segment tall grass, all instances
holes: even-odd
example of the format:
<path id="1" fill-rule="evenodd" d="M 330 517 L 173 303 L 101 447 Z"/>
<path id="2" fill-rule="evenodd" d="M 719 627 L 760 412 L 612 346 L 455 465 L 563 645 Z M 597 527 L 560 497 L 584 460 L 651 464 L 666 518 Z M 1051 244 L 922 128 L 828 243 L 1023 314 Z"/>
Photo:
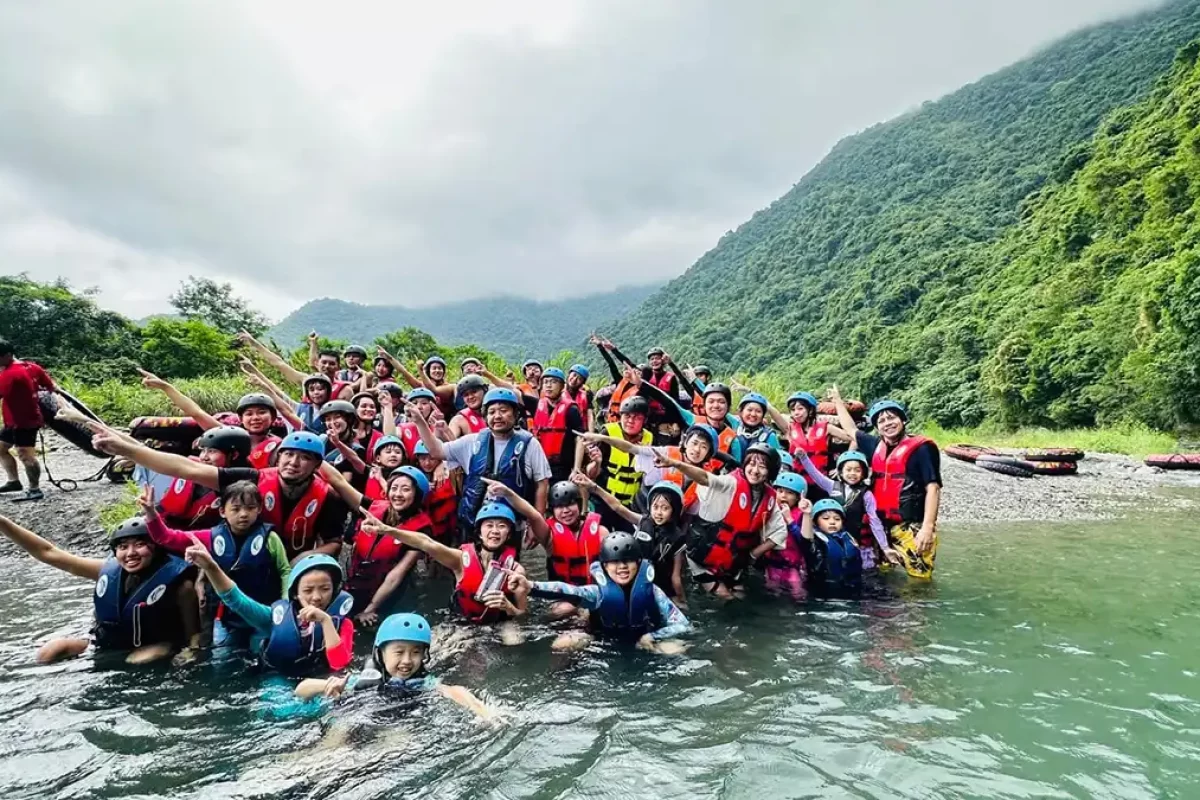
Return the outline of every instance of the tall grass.
<path id="1" fill-rule="evenodd" d="M 133 481 L 124 485 L 124 489 L 120 497 L 109 502 L 100 508 L 98 517 L 106 532 L 110 532 L 125 520 L 139 514 L 140 510 L 136 502 L 139 492 L 139 488 Z"/>
<path id="2" fill-rule="evenodd" d="M 945 429 L 934 423 L 927 423 L 922 428 L 922 432 L 942 445 L 958 443 L 969 443 L 1001 448 L 1015 448 L 1072 447 L 1091 452 L 1122 454 L 1140 458 L 1152 453 L 1170 453 L 1179 449 L 1179 441 L 1175 436 L 1150 429 L 1142 425 L 1130 424 L 1088 429 L 1079 428 L 1056 430 L 1041 428 L 1023 428 L 1012 430 L 986 426 L 972 429 L 959 428 Z"/>
<path id="3" fill-rule="evenodd" d="M 180 413 L 161 392 L 145 389 L 140 384 L 109 380 L 99 384 L 87 385 L 65 378 L 61 383 L 65 389 L 80 400 L 107 423 L 120 426 L 139 416 L 160 416 Z M 241 376 L 229 376 L 175 381 L 176 387 L 210 413 L 234 409 L 240 397 L 252 389 Z"/>

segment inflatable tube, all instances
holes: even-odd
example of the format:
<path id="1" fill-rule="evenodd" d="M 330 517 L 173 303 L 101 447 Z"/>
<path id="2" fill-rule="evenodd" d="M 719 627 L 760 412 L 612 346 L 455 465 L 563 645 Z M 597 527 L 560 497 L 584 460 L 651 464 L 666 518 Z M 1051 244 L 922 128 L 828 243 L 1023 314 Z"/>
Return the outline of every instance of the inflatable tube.
<path id="1" fill-rule="evenodd" d="M 1074 475 L 1078 473 L 1079 466 L 1078 462 L 1072 461 L 1057 462 L 1043 461 L 1028 462 L 1032 465 L 1034 475 L 1048 475 L 1053 476 Z"/>
<path id="2" fill-rule="evenodd" d="M 1009 456 L 995 455 L 980 455 L 975 462 L 976 465 L 989 471 L 1014 477 L 1029 478 L 1034 476 L 1032 464 Z"/>
<path id="3" fill-rule="evenodd" d="M 974 464 L 981 455 L 998 455 L 997 451 L 991 448 L 969 444 L 955 444 L 944 447 L 944 452 L 951 457 L 963 461 Z"/>
<path id="4" fill-rule="evenodd" d="M 1167 470 L 1200 470 L 1200 453 L 1176 454 L 1155 454 L 1147 456 L 1144 460 L 1145 465 Z"/>
<path id="5" fill-rule="evenodd" d="M 851 415 L 856 421 L 861 420 L 864 416 L 867 408 L 863 402 L 856 400 L 845 400 L 844 403 Z M 837 414 L 837 410 L 835 404 L 830 401 L 821 401 L 818 405 L 817 414 L 836 418 Z"/>
<path id="6" fill-rule="evenodd" d="M 1037 448 L 1022 450 L 1020 456 L 1024 461 L 1035 462 L 1077 462 L 1085 457 L 1084 451 L 1074 448 Z"/>
<path id="7" fill-rule="evenodd" d="M 139 417 L 130 422 L 130 432 L 133 438 L 150 442 L 184 444 L 190 449 L 192 442 L 204 432 L 201 428 L 191 417 Z"/>
<path id="8" fill-rule="evenodd" d="M 105 471 L 105 475 L 112 483 L 119 484 L 128 482 L 131 478 L 136 466 L 133 462 L 123 458 L 114 458 L 107 467 Z"/>
<path id="9" fill-rule="evenodd" d="M 108 455 L 97 450 L 92 445 L 93 432 L 86 427 L 55 418 L 59 408 L 59 404 L 53 393 L 43 391 L 38 393 L 38 401 L 46 426 L 91 456 L 108 459 Z M 78 411 L 91 419 L 99 421 L 98 417 L 80 401 L 68 393 L 60 389 L 58 393 Z"/>

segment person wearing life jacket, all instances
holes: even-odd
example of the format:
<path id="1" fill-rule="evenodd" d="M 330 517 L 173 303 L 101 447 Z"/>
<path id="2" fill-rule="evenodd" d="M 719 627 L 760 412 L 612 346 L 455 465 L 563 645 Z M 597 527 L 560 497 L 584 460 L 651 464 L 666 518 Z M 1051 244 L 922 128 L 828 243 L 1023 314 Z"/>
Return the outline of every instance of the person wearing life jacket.
<path id="1" fill-rule="evenodd" d="M 333 376 L 333 381 L 352 384 L 358 383 L 366 375 L 362 367 L 367 357 L 367 351 L 359 345 L 350 345 L 341 353 L 345 364 L 344 368 L 337 370 Z"/>
<path id="2" fill-rule="evenodd" d="M 332 555 L 339 554 L 349 509 L 330 489 L 327 482 L 316 474 L 323 460 L 325 445 L 321 438 L 309 432 L 295 432 L 287 436 L 277 450 L 277 467 L 261 470 L 246 468 L 219 468 L 170 453 L 157 451 L 109 431 L 94 435 L 93 444 L 100 451 L 127 459 L 157 473 L 187 480 L 220 491 L 239 480 L 248 480 L 257 484 L 263 497 L 262 520 L 276 530 L 283 541 L 290 560 L 310 550 Z"/>
<path id="3" fill-rule="evenodd" d="M 803 499 L 800 504 L 801 520 L 791 523 L 792 532 L 799 532 L 810 589 L 816 593 L 839 596 L 856 594 L 861 588 L 862 576 L 861 556 L 856 538 L 844 529 L 844 510 L 836 500 L 828 498 L 813 503 Z"/>
<path id="4" fill-rule="evenodd" d="M 739 402 L 739 422 L 736 435 L 737 450 L 743 452 L 753 443 L 762 443 L 778 450 L 781 446 L 777 433 L 765 423 L 770 405 L 768 399 L 759 393 L 751 392 L 744 395 Z"/>
<path id="5" fill-rule="evenodd" d="M 325 374 L 313 374 L 306 378 L 302 387 L 303 393 L 303 399 L 297 403 L 294 410 L 296 415 L 303 424 L 303 429 L 318 434 L 326 433 L 324 424 L 320 418 L 320 412 L 323 406 L 333 399 L 333 383 Z"/>
<path id="6" fill-rule="evenodd" d="M 93 643 L 99 651 L 128 651 L 125 662 L 138 665 L 163 658 L 178 650 L 173 663 L 180 666 L 194 661 L 202 644 L 198 599 L 194 583 L 195 569 L 152 542 L 141 517 L 126 519 L 112 533 L 109 540 L 111 555 L 105 559 L 89 558 L 69 553 L 1 514 L 0 533 L 39 561 L 94 584 L 93 598 L 95 619 L 90 638 L 57 637 L 40 646 L 35 659 L 42 664 L 80 655 Z"/>
<path id="7" fill-rule="evenodd" d="M 552 481 L 566 481 L 575 467 L 576 433 L 585 430 L 585 422 L 576 402 L 566 393 L 566 377 L 560 369 L 551 366 L 542 373 L 542 391 L 533 414 L 530 429 L 540 444 L 550 464 Z"/>
<path id="8" fill-rule="evenodd" d="M 842 430 L 854 434 L 855 447 L 867 457 L 873 477 L 871 489 L 879 516 L 888 532 L 889 543 L 902 557 L 909 577 L 924 579 L 932 578 L 938 545 L 937 523 L 941 495 L 940 450 L 931 439 L 907 434 L 908 413 L 903 404 L 893 400 L 881 400 L 873 404 L 867 414 L 868 422 L 878 432 L 878 437 L 857 429 L 850 413 L 836 390 L 831 392 Z"/>
<path id="9" fill-rule="evenodd" d="M 207 548 L 197 540 L 186 552 L 188 560 L 201 568 L 223 604 L 247 623 L 254 631 L 252 644 L 258 649 L 260 665 L 289 676 L 301 677 L 340 671 L 348 666 L 352 658 L 355 627 L 350 615 L 354 600 L 343 588 L 343 572 L 336 559 L 324 554 L 308 555 L 294 562 L 283 598 L 267 604 L 253 600 L 237 586 L 218 564 Z"/>
<path id="10" fill-rule="evenodd" d="M 678 383 L 680 397 L 687 400 L 681 400 L 681 404 L 689 406 L 694 416 L 701 418 L 704 414 L 703 390 L 712 378 L 712 372 L 710 368 L 702 364 L 682 369 L 672 360 L 668 356 L 667 365 L 676 376 Z"/>
<path id="11" fill-rule="evenodd" d="M 358 625 L 373 627 L 400 595 L 405 580 L 417 562 L 419 554 L 394 537 L 363 532 L 360 522 L 353 538 L 345 589 L 354 597 Z M 425 510 L 425 502 L 430 493 L 430 485 L 424 474 L 416 466 L 399 466 L 387 479 L 386 492 L 384 499 L 373 500 L 357 490 L 334 469 L 323 467 L 321 473 L 348 506 L 370 514 L 388 525 L 428 535 L 432 534 L 432 523 Z"/>
<path id="12" fill-rule="evenodd" d="M 367 450 L 354 440 L 354 426 L 358 420 L 356 409 L 348 400 L 332 400 L 324 405 L 319 413 L 319 417 L 326 429 L 324 437 L 324 460 L 346 474 L 360 488 L 365 490 L 367 475 Z"/>
<path id="13" fill-rule="evenodd" d="M 605 440 L 599 440 L 587 448 L 589 463 L 585 472 L 627 507 L 631 508 L 641 486 L 644 473 L 638 469 L 635 455 L 626 448 L 614 446 Z M 604 435 L 610 440 L 618 440 L 633 445 L 649 446 L 653 441 L 653 436 L 645 427 L 649 411 L 648 402 L 638 395 L 625 399 L 620 410 L 619 421 L 605 424 Z M 601 511 L 604 524 L 612 530 L 620 526 L 620 518 L 606 508 Z"/>
<path id="14" fill-rule="evenodd" d="M 802 391 L 791 394 L 786 402 L 790 416 L 788 431 L 789 450 L 793 456 L 798 456 L 800 451 L 805 452 L 813 465 L 820 472 L 827 475 L 830 467 L 830 443 L 827 423 L 819 419 L 817 414 L 818 402 L 817 397 L 811 393 Z"/>
<path id="15" fill-rule="evenodd" d="M 544 450 L 533 435 L 516 427 L 523 408 L 521 397 L 512 389 L 492 388 L 485 396 L 482 410 L 489 426 L 486 430 L 444 443 L 434 435 L 426 422 L 418 416 L 416 423 L 423 441 L 431 456 L 443 460 L 448 470 L 461 469 L 464 475 L 458 510 L 460 532 L 464 541 L 471 539 L 476 526 L 475 519 L 487 493 L 485 478 L 497 480 L 515 491 L 545 514 L 551 471 Z"/>
<path id="16" fill-rule="evenodd" d="M 800 504 L 807 494 L 807 483 L 801 475 L 793 472 L 780 472 L 773 484 L 783 515 L 789 526 L 789 534 L 784 547 L 772 549 L 763 554 L 765 587 L 773 593 L 790 595 L 792 599 L 799 600 L 805 598 L 806 574 L 804 556 L 799 534 L 791 535 L 791 524 L 800 522 L 801 517 Z"/>
<path id="17" fill-rule="evenodd" d="M 449 422 L 449 431 L 453 439 L 482 431 L 487 427 L 482 411 L 483 399 L 489 387 L 486 380 L 480 375 L 472 373 L 466 375 L 458 381 L 457 391 L 464 405 Z"/>
<path id="18" fill-rule="evenodd" d="M 531 358 L 525 361 L 522 366 L 522 373 L 524 380 L 517 384 L 516 388 L 522 394 L 537 397 L 540 393 L 540 388 L 542 385 L 542 378 L 544 367 L 542 363 L 536 359 Z"/>
<path id="19" fill-rule="evenodd" d="M 686 530 L 683 522 L 684 496 L 679 486 L 671 481 L 662 480 L 652 485 L 648 491 L 647 513 L 641 514 L 621 506 L 617 499 L 581 472 L 572 475 L 573 482 L 598 497 L 627 524 L 633 526 L 636 537 L 643 547 L 643 556 L 653 564 L 655 584 L 682 609 L 687 610 L 683 580 L 685 561 Z"/>
<path id="20" fill-rule="evenodd" d="M 373 392 L 363 391 L 353 396 L 350 401 L 355 410 L 356 417 L 353 424 L 351 440 L 356 444 L 362 446 L 365 452 L 367 463 L 371 465 L 376 442 L 383 436 L 380 424 L 380 406 L 376 396 Z"/>
<path id="21" fill-rule="evenodd" d="M 398 613 L 388 617 L 379 625 L 368 664 L 360 673 L 320 679 L 306 678 L 296 687 L 295 694 L 304 699 L 320 697 L 335 698 L 372 692 L 389 699 L 404 700 L 430 693 L 449 699 L 486 721 L 494 720 L 498 714 L 463 686 L 445 684 L 426 671 L 432 642 L 431 630 L 426 618 L 414 613 Z"/>
<path id="22" fill-rule="evenodd" d="M 579 437 L 590 445 L 603 445 L 620 450 L 633 456 L 635 469 L 642 473 L 642 490 L 664 481 L 671 482 L 680 488 L 684 499 L 684 510 L 690 510 L 696 503 L 696 484 L 674 468 L 660 468 L 657 464 L 657 448 L 649 445 L 629 443 L 624 437 L 617 438 L 602 434 L 589 433 Z M 700 424 L 689 427 L 684 433 L 678 446 L 665 447 L 666 454 L 672 457 L 714 473 L 722 470 L 723 462 L 714 458 L 716 451 L 716 434 L 710 426 Z M 638 504 L 640 494 L 635 497 L 634 505 Z"/>
<path id="23" fill-rule="evenodd" d="M 290 575 L 291 567 L 282 541 L 272 529 L 261 521 L 262 498 L 257 486 L 249 481 L 239 481 L 227 487 L 221 494 L 220 522 L 210 529 L 185 531 L 170 528 L 156 512 L 152 488 L 146 486 L 139 500 L 149 535 L 154 543 L 180 557 L 198 540 L 212 553 L 215 560 L 248 597 L 267 605 L 280 598 Z M 211 586 L 206 583 L 204 611 L 213 617 L 213 646 L 248 646 L 252 629 L 245 621 L 219 604 Z"/>
<path id="24" fill-rule="evenodd" d="M 643 380 L 651 384 L 670 397 L 679 398 L 679 384 L 676 377 L 667 367 L 668 358 L 663 348 L 657 346 L 650 349 L 647 354 L 647 365 L 642 374 Z M 650 418 L 653 424 L 665 415 L 665 407 L 657 401 L 652 400 L 650 404 Z"/>
<path id="25" fill-rule="evenodd" d="M 401 386 L 393 381 L 381 381 L 376 387 L 376 394 L 381 410 L 381 429 L 385 429 L 387 420 L 390 414 L 393 425 L 399 425 L 403 420 L 403 404 L 405 400 L 404 392 Z"/>
<path id="26" fill-rule="evenodd" d="M 426 535 L 388 526 L 369 514 L 363 524 L 363 530 L 374 534 L 395 536 L 409 546 L 424 552 L 453 573 L 454 583 L 451 604 L 468 622 L 478 625 L 498 624 L 501 642 L 508 645 L 518 644 L 523 640 L 512 619 L 525 613 L 528 593 L 513 591 L 508 587 L 508 576 L 525 572 L 517 560 L 516 540 L 516 517 L 511 507 L 500 502 L 486 502 L 477 514 L 476 526 L 467 542 L 460 547 L 452 547 L 439 543 Z"/>
<path id="27" fill-rule="evenodd" d="M 371 466 L 365 488 L 360 492 L 371 501 L 385 499 L 387 480 L 394 471 L 408 461 L 408 453 L 402 440 L 393 434 L 380 437 L 375 443 Z"/>
<path id="28" fill-rule="evenodd" d="M 163 496 L 159 508 L 170 525 L 188 530 L 210 528 L 220 522 L 220 496 L 214 489 L 177 477 Z M 251 436 L 241 428 L 222 426 L 206 430 L 196 441 L 200 462 L 219 468 L 247 466 L 251 445 Z"/>
<path id="29" fill-rule="evenodd" d="M 459 471 L 451 473 L 442 466 L 442 462 L 429 454 L 428 449 L 423 442 L 418 441 L 415 450 L 416 464 L 430 483 L 431 489 L 425 503 L 426 509 L 432 524 L 432 537 L 444 544 L 456 544 L 458 530 L 457 513 L 459 498 L 459 486 L 455 476 L 462 475 Z"/>
<path id="30" fill-rule="evenodd" d="M 698 508 L 690 524 L 688 547 L 688 567 L 698 585 L 724 599 L 742 596 L 745 570 L 753 559 L 773 548 L 786 547 L 787 525 L 777 501 L 772 483 L 778 477 L 780 462 L 778 451 L 760 443 L 749 446 L 743 457 L 741 467 L 730 475 L 713 475 L 698 467 L 672 458 L 662 450 L 658 451 L 660 464 L 678 469 L 698 484 Z"/>
<path id="31" fill-rule="evenodd" d="M 445 360 L 440 356 L 435 355 L 430 357 L 423 363 L 421 385 L 434 394 L 435 404 L 445 419 L 451 419 L 457 412 L 455 401 L 457 390 L 456 384 L 447 382 L 447 368 Z"/>
<path id="32" fill-rule="evenodd" d="M 566 373 L 565 394 L 577 405 L 584 423 L 582 430 L 592 430 L 594 419 L 592 409 L 595 394 L 587 387 L 587 382 L 590 376 L 590 371 L 586 365 L 580 364 L 573 364 Z"/>
<path id="33" fill-rule="evenodd" d="M 315 373 L 324 375 L 329 381 L 331 386 L 338 381 L 337 375 L 341 367 L 339 352 L 335 349 L 320 347 L 318 338 L 314 334 L 309 337 L 310 354 L 309 359 L 309 366 Z"/>
<path id="34" fill-rule="evenodd" d="M 571 631 L 560 635 L 552 644 L 552 649 L 560 651 L 585 649 L 597 635 L 637 644 L 641 648 L 661 654 L 681 654 L 686 648 L 677 638 L 690 632 L 692 627 L 686 616 L 654 582 L 654 566 L 643 555 L 642 544 L 631 533 L 617 532 L 606 537 L 602 544 L 599 560 L 591 565 L 592 583 L 580 586 L 556 581 L 529 581 L 525 575 L 515 574 L 509 579 L 514 591 L 527 591 L 533 596 L 563 602 L 575 603 L 589 612 L 589 632 Z"/>
<path id="35" fill-rule="evenodd" d="M 850 450 L 840 455 L 836 462 L 837 479 L 832 479 L 818 469 L 802 448 L 797 455 L 804 470 L 812 482 L 823 490 L 825 496 L 838 502 L 843 508 L 845 530 L 858 540 L 863 570 L 877 569 L 884 557 L 889 563 L 899 566 L 903 564 L 901 557 L 890 545 L 882 523 L 878 515 L 874 496 L 869 489 L 870 466 L 866 456 L 857 450 Z"/>

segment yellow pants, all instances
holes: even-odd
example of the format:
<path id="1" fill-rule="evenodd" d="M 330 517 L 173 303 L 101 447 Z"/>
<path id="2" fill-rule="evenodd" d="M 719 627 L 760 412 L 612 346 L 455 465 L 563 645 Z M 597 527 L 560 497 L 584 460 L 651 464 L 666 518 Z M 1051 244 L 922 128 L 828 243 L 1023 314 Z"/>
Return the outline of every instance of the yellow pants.
<path id="1" fill-rule="evenodd" d="M 939 541 L 939 537 L 935 530 L 932 546 L 927 553 L 921 554 L 917 552 L 915 540 L 921 526 L 916 523 L 902 523 L 891 528 L 888 533 L 890 543 L 902 556 L 907 573 L 910 577 L 922 579 L 931 579 Z"/>

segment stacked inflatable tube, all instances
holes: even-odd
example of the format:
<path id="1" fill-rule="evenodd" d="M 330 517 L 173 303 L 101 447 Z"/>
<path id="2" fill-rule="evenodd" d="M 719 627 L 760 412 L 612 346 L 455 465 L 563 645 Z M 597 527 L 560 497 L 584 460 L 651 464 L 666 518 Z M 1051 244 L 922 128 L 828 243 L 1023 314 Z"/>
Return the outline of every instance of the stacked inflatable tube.
<path id="1" fill-rule="evenodd" d="M 944 452 L 953 458 L 976 465 L 993 472 L 1019 477 L 1029 477 L 1035 475 L 1073 475 L 1078 473 L 1078 461 L 1084 457 L 1083 451 L 1067 448 L 1028 449 L 1014 453 L 1005 453 L 993 448 L 970 444 L 955 444 L 944 447 Z"/>
<path id="2" fill-rule="evenodd" d="M 92 431 L 84 427 L 55 417 L 59 409 L 59 404 L 53 393 L 43 391 L 38 393 L 38 402 L 46 425 L 59 435 L 92 456 L 107 459 L 108 455 L 97 450 L 92 445 Z M 100 421 L 98 416 L 79 400 L 60 388 L 57 393 L 81 413 L 91 419 Z"/>
<path id="3" fill-rule="evenodd" d="M 1148 455 L 1144 460 L 1145 465 L 1167 470 L 1200 470 L 1200 453 L 1181 454 L 1175 453 L 1173 454 L 1158 454 Z"/>

